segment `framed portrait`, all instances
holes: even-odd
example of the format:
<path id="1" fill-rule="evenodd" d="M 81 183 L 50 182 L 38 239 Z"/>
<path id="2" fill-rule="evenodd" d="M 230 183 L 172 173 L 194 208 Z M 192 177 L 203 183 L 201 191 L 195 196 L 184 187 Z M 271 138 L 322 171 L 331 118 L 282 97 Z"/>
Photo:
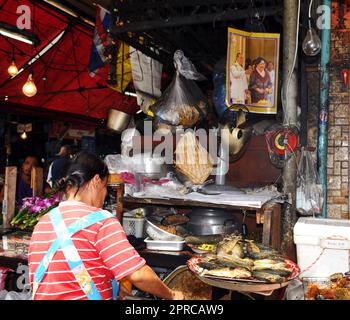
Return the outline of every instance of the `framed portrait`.
<path id="1" fill-rule="evenodd" d="M 265 114 L 277 114 L 278 84 L 279 57 L 280 35 L 271 33 L 254 33 L 228 28 L 228 42 L 226 72 L 226 104 L 229 108 L 234 110 L 242 109 L 242 105 L 251 112 Z"/>

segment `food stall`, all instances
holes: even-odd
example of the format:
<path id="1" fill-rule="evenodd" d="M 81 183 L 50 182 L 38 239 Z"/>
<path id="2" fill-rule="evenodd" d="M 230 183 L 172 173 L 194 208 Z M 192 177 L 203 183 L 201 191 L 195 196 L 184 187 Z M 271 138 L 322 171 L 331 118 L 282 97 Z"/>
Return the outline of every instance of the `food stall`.
<path id="1" fill-rule="evenodd" d="M 15 54 L 22 69 L 2 81 L 6 96 L 1 96 L 0 107 L 7 110 L 14 105 L 27 111 L 38 106 L 56 111 L 67 111 L 94 119 L 94 129 L 67 127 L 67 115 L 62 123 L 56 122 L 49 134 L 60 143 L 67 134 L 71 140 L 82 139 L 82 148 L 99 156 L 108 166 L 107 196 L 102 208 L 113 213 L 121 223 L 130 244 L 169 288 L 183 292 L 185 300 L 243 300 L 250 299 L 325 300 L 349 300 L 349 251 L 350 223 L 326 219 L 326 209 L 338 217 L 345 217 L 348 200 L 348 110 L 342 105 L 338 120 L 333 109 L 328 112 L 329 77 L 320 77 L 320 101 L 315 100 L 313 80 L 306 79 L 306 65 L 310 63 L 308 76 L 318 68 L 317 56 L 321 49 L 321 40 L 314 53 L 306 40 L 298 47 L 299 33 L 306 37 L 311 28 L 312 1 L 299 1 L 297 8 L 288 1 L 255 2 L 233 1 L 196 1 L 190 5 L 174 1 L 161 11 L 158 1 L 143 2 L 145 15 L 141 17 L 136 1 L 127 5 L 121 1 L 111 1 L 106 9 L 106 1 L 86 2 L 86 8 L 77 1 L 71 1 L 69 10 L 58 0 L 55 5 L 27 1 L 38 13 L 40 34 L 48 34 L 36 48 L 44 55 L 51 51 L 50 57 L 24 61 L 22 49 L 4 42 L 4 52 L 13 52 L 9 72 L 15 68 Z M 39 220 L 63 200 L 61 192 L 42 194 L 45 177 L 42 169 L 34 168 L 31 174 L 33 197 L 25 198 L 21 207 L 15 207 L 17 167 L 5 166 L 3 216 L 0 246 L 0 288 L 28 293 L 28 248 L 33 230 Z M 323 30 L 321 75 L 329 74 L 329 33 Z M 157 298 L 133 287 L 126 300 L 153 300 Z M 344 86 L 348 85 L 347 65 L 339 65 Z M 332 129 L 329 133 L 329 166 L 326 158 L 328 121 L 332 121 Z M 18 95 L 19 82 L 28 77 L 24 95 Z M 57 31 L 44 29 L 51 17 Z M 37 90 L 32 78 L 37 74 L 42 75 Z M 308 109 L 308 99 L 321 108 Z M 301 70 L 301 85 L 298 89 L 297 71 Z M 266 32 L 264 24 L 266 14 L 270 32 Z M 234 18 L 238 5 L 242 16 Z M 108 134 L 108 138 L 99 136 L 98 131 Z M 326 17 L 333 25 L 336 17 Z M 67 80 L 55 84 L 54 78 Z M 6 11 L 15 7 L 6 3 Z M 298 94 L 302 105 L 298 111 Z M 343 94 L 339 103 L 345 105 Z M 301 62 L 297 69 L 298 52 Z M 212 26 L 219 20 L 220 27 Z M 97 139 L 102 148 L 96 148 Z M 25 91 L 29 84 L 32 92 Z M 92 50 L 88 60 L 86 52 Z M 21 73 L 32 68 L 28 74 Z"/>

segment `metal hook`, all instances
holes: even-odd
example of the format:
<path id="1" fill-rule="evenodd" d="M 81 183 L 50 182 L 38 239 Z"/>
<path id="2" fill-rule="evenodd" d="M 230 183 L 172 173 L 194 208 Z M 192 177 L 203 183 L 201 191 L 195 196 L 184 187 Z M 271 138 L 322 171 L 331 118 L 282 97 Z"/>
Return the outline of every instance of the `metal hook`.
<path id="1" fill-rule="evenodd" d="M 246 210 L 243 210 L 243 218 L 242 223 L 246 222 L 245 221 L 246 216 L 247 212 Z"/>

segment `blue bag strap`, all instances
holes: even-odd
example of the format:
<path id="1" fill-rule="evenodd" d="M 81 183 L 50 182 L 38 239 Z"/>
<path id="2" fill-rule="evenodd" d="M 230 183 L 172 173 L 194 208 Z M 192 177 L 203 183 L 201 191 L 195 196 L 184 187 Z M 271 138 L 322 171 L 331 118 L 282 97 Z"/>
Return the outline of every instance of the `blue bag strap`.
<path id="1" fill-rule="evenodd" d="M 57 207 L 50 211 L 50 217 L 54 226 L 58 238 L 54 241 L 39 265 L 34 275 L 33 288 L 33 298 L 43 278 L 54 255 L 61 246 L 72 271 L 76 275 L 73 270 L 79 271 L 77 272 L 78 278 L 77 280 L 83 291 L 90 292 L 86 296 L 90 299 L 102 299 L 92 280 L 84 266 L 76 249 L 70 237 L 75 233 L 96 223 L 105 219 L 113 217 L 111 213 L 105 210 L 96 211 L 86 216 L 81 218 L 73 223 L 67 228 L 65 225 L 60 212 Z M 113 294 L 113 299 L 117 299 L 119 291 L 119 285 L 115 278 L 112 282 Z M 73 255 L 75 261 L 72 264 L 66 255 Z M 68 246 L 68 254 L 67 249 L 63 250 Z"/>
<path id="2" fill-rule="evenodd" d="M 112 294 L 113 300 L 117 300 L 118 299 L 119 289 L 120 289 L 119 282 L 114 278 L 112 281 Z"/>

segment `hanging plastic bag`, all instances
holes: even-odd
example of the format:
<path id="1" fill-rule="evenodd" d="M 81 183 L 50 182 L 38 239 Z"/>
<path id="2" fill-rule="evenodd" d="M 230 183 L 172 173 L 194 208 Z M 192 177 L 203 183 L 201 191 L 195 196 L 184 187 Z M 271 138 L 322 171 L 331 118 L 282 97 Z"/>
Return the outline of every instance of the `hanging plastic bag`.
<path id="1" fill-rule="evenodd" d="M 318 173 L 316 168 L 316 164 L 310 152 L 302 148 L 301 156 L 298 167 L 297 186 L 296 203 L 297 207 L 297 211 L 302 215 L 308 216 L 312 216 L 321 214 L 322 210 L 323 202 L 323 191 L 321 183 L 320 184 Z"/>
<path id="2" fill-rule="evenodd" d="M 159 121 L 168 124 L 176 126 L 180 125 L 188 128 L 194 126 L 206 117 L 208 108 L 208 104 L 207 99 L 197 85 L 194 80 L 203 80 L 206 78 L 197 71 L 193 64 L 186 58 L 181 50 L 177 50 L 174 54 L 174 63 L 176 70 L 176 74 L 171 83 L 156 103 L 151 106 L 150 109 Z"/>

